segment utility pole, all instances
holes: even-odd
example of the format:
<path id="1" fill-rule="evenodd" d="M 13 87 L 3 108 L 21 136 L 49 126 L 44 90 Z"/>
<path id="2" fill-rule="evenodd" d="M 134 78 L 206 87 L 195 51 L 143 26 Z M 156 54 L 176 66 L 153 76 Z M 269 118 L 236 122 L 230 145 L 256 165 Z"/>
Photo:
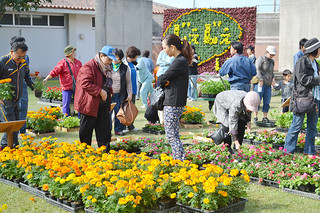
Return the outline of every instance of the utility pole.
<path id="1" fill-rule="evenodd" d="M 193 0 L 193 8 L 195 8 L 195 0 Z"/>
<path id="2" fill-rule="evenodd" d="M 276 12 L 276 0 L 274 0 L 274 12 Z"/>

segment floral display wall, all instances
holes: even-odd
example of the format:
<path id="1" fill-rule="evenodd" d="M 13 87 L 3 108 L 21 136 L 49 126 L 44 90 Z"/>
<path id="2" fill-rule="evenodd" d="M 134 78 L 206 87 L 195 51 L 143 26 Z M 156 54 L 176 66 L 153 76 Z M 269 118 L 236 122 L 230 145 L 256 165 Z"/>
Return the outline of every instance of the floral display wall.
<path id="1" fill-rule="evenodd" d="M 163 36 L 170 34 L 177 34 L 181 39 L 185 39 L 195 46 L 199 59 L 199 73 L 206 72 L 210 72 L 218 70 L 224 62 L 230 55 L 229 49 L 231 41 L 235 40 L 243 42 L 244 48 L 250 45 L 255 46 L 256 20 L 256 7 L 245 7 L 243 8 L 223 8 L 209 9 L 205 8 L 199 9 L 169 9 L 164 11 Z"/>

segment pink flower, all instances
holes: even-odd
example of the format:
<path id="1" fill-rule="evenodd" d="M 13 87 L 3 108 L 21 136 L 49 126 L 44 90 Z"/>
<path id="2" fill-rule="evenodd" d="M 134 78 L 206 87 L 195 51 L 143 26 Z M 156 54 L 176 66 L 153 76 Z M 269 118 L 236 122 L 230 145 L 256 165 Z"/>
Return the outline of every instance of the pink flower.
<path id="1" fill-rule="evenodd" d="M 280 152 L 282 149 L 283 151 L 283 147 L 279 147 Z"/>

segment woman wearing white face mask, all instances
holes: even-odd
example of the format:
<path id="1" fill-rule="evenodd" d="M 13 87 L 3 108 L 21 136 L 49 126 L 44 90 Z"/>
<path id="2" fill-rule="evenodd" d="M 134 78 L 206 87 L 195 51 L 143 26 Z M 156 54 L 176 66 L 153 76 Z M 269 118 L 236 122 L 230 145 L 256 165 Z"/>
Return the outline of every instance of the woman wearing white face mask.
<path id="1" fill-rule="evenodd" d="M 131 102 L 132 98 L 132 86 L 130 72 L 130 68 L 122 62 L 124 55 L 123 51 L 120 49 L 116 48 L 115 54 L 116 60 L 113 61 L 111 66 L 112 78 L 113 82 L 112 87 L 113 91 L 113 95 L 111 99 L 112 100 L 111 102 L 116 104 L 113 110 L 115 115 L 117 114 L 120 108 L 121 103 L 123 103 L 126 99 Z M 116 135 L 124 135 L 123 131 L 126 127 L 124 125 L 120 123 L 119 119 L 115 116 L 114 121 L 114 130 Z"/>

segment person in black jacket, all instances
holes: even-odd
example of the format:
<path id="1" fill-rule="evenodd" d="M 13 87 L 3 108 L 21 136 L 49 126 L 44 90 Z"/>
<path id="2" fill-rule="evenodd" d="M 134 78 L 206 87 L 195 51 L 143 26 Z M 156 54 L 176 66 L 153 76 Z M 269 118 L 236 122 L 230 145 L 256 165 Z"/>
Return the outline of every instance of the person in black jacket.
<path id="1" fill-rule="evenodd" d="M 162 42 L 163 49 L 168 56 L 174 56 L 175 59 L 166 72 L 158 78 L 161 87 L 165 88 L 164 111 L 164 123 L 167 141 L 169 142 L 172 148 L 172 154 L 174 159 L 185 160 L 185 155 L 184 151 L 179 135 L 179 120 L 182 113 L 186 104 L 188 86 L 189 66 L 192 62 L 193 57 L 192 52 L 190 45 L 187 40 L 182 40 L 177 36 L 173 34 L 168 34 Z"/>
<path id="2" fill-rule="evenodd" d="M 294 68 L 294 88 L 297 92 L 292 94 L 294 98 L 299 97 L 307 97 L 310 95 L 315 97 L 318 107 L 319 105 L 319 101 L 317 101 L 317 97 L 320 96 L 319 88 L 316 87 L 320 85 L 319 66 L 315 59 L 319 57 L 320 53 L 320 41 L 315 38 L 308 40 L 305 44 L 305 49 L 306 47 L 305 55 L 300 58 L 299 59 Z M 307 154 L 310 158 L 314 158 L 315 153 L 315 149 L 314 145 L 315 141 L 315 137 L 317 132 L 317 128 L 318 114 L 316 110 L 311 113 L 307 113 L 307 127 L 305 143 L 303 154 Z M 292 122 L 287 134 L 284 147 L 287 153 L 294 153 L 296 147 L 298 136 L 303 124 L 305 113 L 299 114 L 294 113 Z"/>

